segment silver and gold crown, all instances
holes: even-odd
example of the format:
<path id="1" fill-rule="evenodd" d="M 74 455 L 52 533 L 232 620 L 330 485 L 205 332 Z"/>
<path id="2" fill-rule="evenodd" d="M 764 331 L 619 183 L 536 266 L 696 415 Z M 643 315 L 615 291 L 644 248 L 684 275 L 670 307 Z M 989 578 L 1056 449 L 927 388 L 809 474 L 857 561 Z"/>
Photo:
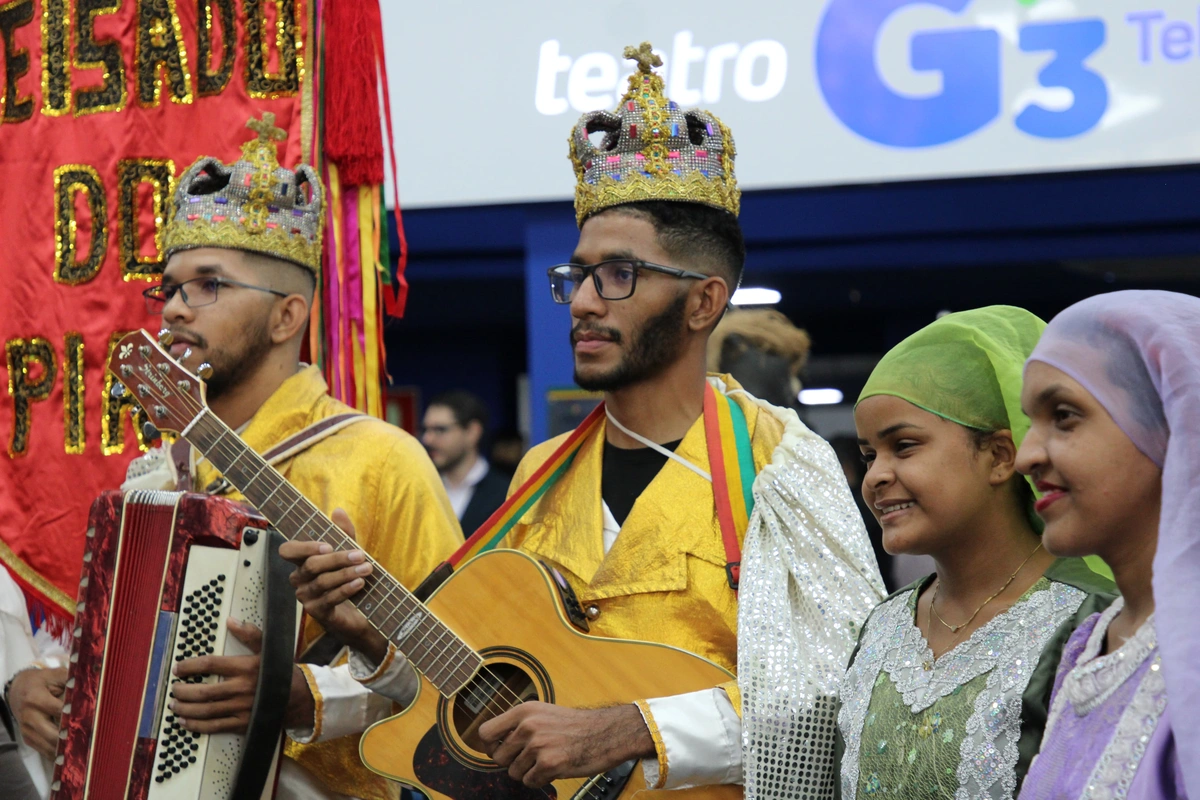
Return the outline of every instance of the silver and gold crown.
<path id="1" fill-rule="evenodd" d="M 699 203 L 739 214 L 741 195 L 734 172 L 735 145 L 730 130 L 714 115 L 704 110 L 681 110 L 679 105 L 665 97 L 663 79 L 652 70 L 663 63 L 646 41 L 637 48 L 626 47 L 624 57 L 636 61 L 639 68 L 629 78 L 629 89 L 614 112 L 597 111 L 584 114 L 570 136 L 570 156 L 577 176 L 575 206 L 579 226 L 595 212 L 618 205 L 642 201 L 670 201 Z M 599 131 L 605 134 L 598 148 L 588 137 Z"/>
<path id="2" fill-rule="evenodd" d="M 311 166 L 300 164 L 294 172 L 279 165 L 276 142 L 286 139 L 285 132 L 274 125 L 275 115 L 267 111 L 261 120 L 251 119 L 246 125 L 257 133 L 256 138 L 242 145 L 242 159 L 228 167 L 213 157 L 200 157 L 179 179 L 174 197 L 173 215 L 165 230 L 165 248 L 167 256 L 183 250 L 212 247 L 250 251 L 291 262 L 319 274 L 322 254 L 323 192 L 319 177 Z"/>

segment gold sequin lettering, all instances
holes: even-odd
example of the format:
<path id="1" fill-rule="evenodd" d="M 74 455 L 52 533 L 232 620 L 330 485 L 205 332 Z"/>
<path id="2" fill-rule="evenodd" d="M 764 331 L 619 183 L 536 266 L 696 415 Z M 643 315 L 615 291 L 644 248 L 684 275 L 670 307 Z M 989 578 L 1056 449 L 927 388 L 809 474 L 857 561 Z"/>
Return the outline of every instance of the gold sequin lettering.
<path id="1" fill-rule="evenodd" d="M 95 19 L 97 15 L 113 13 L 120 9 L 120 0 L 76 0 L 75 63 L 76 69 L 102 68 L 102 82 L 100 86 L 78 88 L 75 103 L 76 115 L 123 110 L 127 103 L 127 93 L 124 63 L 119 43 L 116 39 L 95 40 Z"/>
<path id="2" fill-rule="evenodd" d="M 110 371 L 105 370 L 103 388 L 103 413 L 101 419 L 101 449 L 105 456 L 122 454 L 125 447 L 123 419 L 127 413 L 132 414 L 132 423 L 139 447 L 143 451 L 148 451 L 150 446 L 144 435 L 144 426 L 149 420 L 148 416 L 134 400 L 133 393 L 127 391 L 119 398 L 113 397 L 112 389 L 117 380 Z M 111 363 L 113 353 L 118 343 L 129 331 L 115 332 L 110 339 L 105 363 Z"/>
<path id="3" fill-rule="evenodd" d="M 300 62 L 299 51 L 302 45 L 298 38 L 296 18 L 295 0 L 245 0 L 247 83 L 249 94 L 255 99 L 272 99 L 294 95 L 299 89 Z M 274 6 L 275 48 L 278 55 L 279 70 L 268 72 L 269 56 L 268 38 L 266 30 L 268 22 L 265 13 L 267 2 Z"/>
<path id="4" fill-rule="evenodd" d="M 49 341 L 39 336 L 29 339 L 17 338 L 8 340 L 5 345 L 8 379 L 8 392 L 13 399 L 14 419 L 8 454 L 13 458 L 25 455 L 28 450 L 31 429 L 32 403 L 45 400 L 49 397 L 57 372 L 56 355 Z"/>
<path id="5" fill-rule="evenodd" d="M 163 236 L 173 188 L 174 162 L 168 159 L 124 159 L 118 162 L 118 231 L 119 257 L 123 280 L 156 280 L 163 270 L 164 252 Z M 143 236 L 139 228 L 139 187 L 147 184 L 151 187 L 154 219 L 153 237 L 155 248 L 154 255 L 142 255 Z"/>
<path id="6" fill-rule="evenodd" d="M 107 203 L 102 182 L 96 170 L 88 165 L 68 164 L 54 170 L 55 219 L 55 268 L 53 276 L 56 282 L 72 285 L 83 283 L 94 278 L 102 266 L 108 243 L 108 226 Z M 86 259 L 77 261 L 79 222 L 76 218 L 76 195 L 81 192 L 85 194 L 90 212 L 90 245 Z"/>
<path id="7" fill-rule="evenodd" d="M 179 104 L 189 104 L 194 101 L 180 21 L 176 9 L 175 0 L 139 0 L 136 56 L 138 96 L 139 103 L 146 108 L 159 105 L 162 84 L 161 75 L 165 70 L 168 89 L 172 101 Z"/>
<path id="8" fill-rule="evenodd" d="M 70 75 L 68 66 L 69 28 L 70 13 L 69 0 L 43 0 L 41 23 L 42 57 L 42 114 L 49 116 L 60 116 L 70 111 L 71 99 Z"/>
<path id="9" fill-rule="evenodd" d="M 0 124 L 20 122 L 31 118 L 34 104 L 32 98 L 28 96 L 23 98 L 19 96 L 18 80 L 28 72 L 30 65 L 29 50 L 17 48 L 14 40 L 16 29 L 32 22 L 34 10 L 33 0 L 14 0 L 0 7 L 0 36 L 4 41 L 4 64 L 5 84 L 3 97 L 0 97 L 0 104 L 3 108 L 3 113 L 0 117 Z"/>
<path id="10" fill-rule="evenodd" d="M 227 87 L 232 75 L 236 50 L 236 32 L 233 0 L 198 0 L 198 12 L 199 24 L 198 28 L 197 77 L 197 88 L 199 96 L 210 96 L 219 94 Z M 212 71 L 214 16 L 214 6 L 219 15 L 220 24 L 221 48 L 220 66 L 216 71 Z"/>
<path id="11" fill-rule="evenodd" d="M 85 448 L 84 365 L 84 341 L 81 333 L 72 331 L 66 333 L 64 339 L 64 384 L 63 391 L 64 413 L 64 451 L 71 454 L 82 454 Z"/>

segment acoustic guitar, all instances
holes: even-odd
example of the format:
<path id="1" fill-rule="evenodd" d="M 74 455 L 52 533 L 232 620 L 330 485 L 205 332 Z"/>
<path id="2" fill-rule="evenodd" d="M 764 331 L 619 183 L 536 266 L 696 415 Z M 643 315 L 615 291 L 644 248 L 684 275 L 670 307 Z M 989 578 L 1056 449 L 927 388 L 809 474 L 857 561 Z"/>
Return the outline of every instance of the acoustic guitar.
<path id="1" fill-rule="evenodd" d="M 440 800 L 541 800 L 546 797 L 579 800 L 668 797 L 678 800 L 732 800 L 744 794 L 738 785 L 664 792 L 647 790 L 639 761 L 630 761 L 602 775 L 558 781 L 534 790 L 514 780 L 485 754 L 477 732 L 481 724 L 518 704 L 533 700 L 580 708 L 598 708 L 710 688 L 732 679 L 730 672 L 703 658 L 671 646 L 588 635 L 585 618 L 568 584 L 534 559 L 516 550 L 494 550 L 464 563 L 423 603 L 377 564 L 365 587 L 351 600 L 369 621 L 408 658 L 421 677 L 417 698 L 403 713 L 372 726 L 361 738 L 360 753 L 367 768 Z M 120 383 L 113 391 L 129 391 L 156 428 L 183 436 L 286 537 L 293 540 L 326 542 L 336 549 L 354 549 L 357 545 L 211 412 L 206 405 L 203 380 L 182 367 L 161 347 L 171 342 L 167 331 L 157 341 L 143 330 L 125 336 L 114 349 L 109 368 Z M 208 364 L 197 371 L 207 378 Z"/>

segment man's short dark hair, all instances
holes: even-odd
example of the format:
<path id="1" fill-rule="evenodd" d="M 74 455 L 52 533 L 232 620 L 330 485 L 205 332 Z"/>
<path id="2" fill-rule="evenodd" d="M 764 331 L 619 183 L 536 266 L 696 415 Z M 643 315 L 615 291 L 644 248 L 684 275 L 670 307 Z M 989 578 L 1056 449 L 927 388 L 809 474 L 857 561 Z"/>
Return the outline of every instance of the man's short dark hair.
<path id="1" fill-rule="evenodd" d="M 453 414 L 458 425 L 465 427 L 472 421 L 478 421 L 485 435 L 488 429 L 489 417 L 487 408 L 481 398 L 470 392 L 463 390 L 453 390 L 436 395 L 428 402 L 427 407 L 442 406 L 450 409 Z"/>
<path id="2" fill-rule="evenodd" d="M 313 271 L 294 262 L 261 253 L 246 251 L 242 251 L 245 256 L 246 262 L 252 265 L 267 269 L 275 269 L 280 270 L 284 273 L 293 277 L 300 276 L 300 284 L 307 288 L 306 294 L 311 304 L 314 298 L 316 287 L 316 277 Z"/>
<path id="3" fill-rule="evenodd" d="M 744 237 L 737 218 L 727 211 L 696 203 L 667 201 L 644 201 L 620 205 L 605 211 L 631 214 L 648 219 L 655 229 L 660 245 L 671 256 L 687 263 L 689 268 L 708 267 L 727 282 L 730 293 L 736 290 L 741 281 L 745 259 Z"/>

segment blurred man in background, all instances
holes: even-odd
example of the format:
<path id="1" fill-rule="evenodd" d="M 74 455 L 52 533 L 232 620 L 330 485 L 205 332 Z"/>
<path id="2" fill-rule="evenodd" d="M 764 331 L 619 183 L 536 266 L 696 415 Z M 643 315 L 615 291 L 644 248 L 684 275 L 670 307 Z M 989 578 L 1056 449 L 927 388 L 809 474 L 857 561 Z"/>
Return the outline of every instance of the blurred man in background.
<path id="1" fill-rule="evenodd" d="M 807 361 L 812 341 L 806 331 L 794 325 L 785 315 L 773 309 L 735 309 L 726 313 L 709 340 L 707 355 L 709 373 L 729 373 L 750 393 L 777 406 L 800 411 L 798 397 L 801 387 L 799 375 Z"/>
<path id="2" fill-rule="evenodd" d="M 468 535 L 482 525 L 505 500 L 510 477 L 492 467 L 480 451 L 487 434 L 488 412 L 482 400 L 470 392 L 455 390 L 438 395 L 431 400 L 424 414 L 422 440 L 442 478 L 446 491 L 463 530 Z"/>

